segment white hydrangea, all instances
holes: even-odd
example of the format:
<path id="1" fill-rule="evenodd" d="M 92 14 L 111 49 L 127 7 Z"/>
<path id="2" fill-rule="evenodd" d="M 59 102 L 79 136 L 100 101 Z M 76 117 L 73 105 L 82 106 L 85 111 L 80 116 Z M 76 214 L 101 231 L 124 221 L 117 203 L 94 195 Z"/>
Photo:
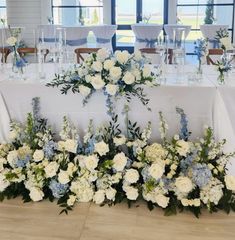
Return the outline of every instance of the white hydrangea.
<path id="1" fill-rule="evenodd" d="M 155 196 L 155 200 L 158 205 L 163 208 L 166 208 L 168 206 L 170 198 L 163 195 L 163 194 L 159 194 Z"/>
<path id="2" fill-rule="evenodd" d="M 165 171 L 165 166 L 164 162 L 156 162 L 158 163 L 154 163 L 149 167 L 148 171 L 151 177 L 157 180 L 161 178 Z"/>
<path id="3" fill-rule="evenodd" d="M 101 156 L 105 155 L 109 152 L 109 148 L 108 144 L 107 144 L 103 141 L 93 144 L 95 145 L 95 152 L 96 152 Z"/>
<path id="4" fill-rule="evenodd" d="M 193 184 L 191 180 L 192 179 L 187 178 L 189 177 L 184 177 L 183 176 L 176 178 L 175 185 L 178 190 L 183 193 L 188 193 L 192 191 L 193 189 Z"/>
<path id="5" fill-rule="evenodd" d="M 131 184 L 136 183 L 139 179 L 139 174 L 137 170 L 133 169 L 129 169 L 127 170 L 126 171 L 126 172 L 124 176 L 124 180 Z"/>
<path id="6" fill-rule="evenodd" d="M 157 143 L 153 143 L 152 145 L 146 147 L 145 150 L 145 154 L 147 159 L 152 162 L 157 162 L 162 159 L 164 159 L 166 155 L 166 151 L 162 146 L 162 145 Z"/>
<path id="7" fill-rule="evenodd" d="M 104 202 L 105 198 L 105 191 L 103 190 L 99 190 L 96 192 L 95 193 L 93 197 L 93 201 L 97 204 L 102 204 Z"/>

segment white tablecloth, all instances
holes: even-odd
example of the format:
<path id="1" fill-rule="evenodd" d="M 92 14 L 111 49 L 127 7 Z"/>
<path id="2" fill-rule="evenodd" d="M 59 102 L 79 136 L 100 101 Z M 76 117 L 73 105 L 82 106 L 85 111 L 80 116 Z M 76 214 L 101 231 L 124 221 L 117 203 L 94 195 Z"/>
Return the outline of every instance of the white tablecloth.
<path id="1" fill-rule="evenodd" d="M 187 82 L 188 75 L 192 74 L 192 68 L 185 66 L 180 75 L 176 76 L 176 69 L 171 67 L 166 75 L 167 79 L 159 88 L 146 88 L 152 111 L 150 112 L 142 105 L 138 99 L 133 99 L 130 105 L 131 109 L 129 116 L 130 120 L 138 122 L 142 127 L 146 126 L 147 122 L 151 120 L 153 127 L 152 140 L 160 139 L 158 129 L 159 125 L 158 112 L 162 111 L 169 125 L 169 137 L 178 132 L 180 126 L 179 119 L 175 111 L 176 106 L 183 108 L 188 117 L 190 130 L 193 132 L 192 139 L 202 135 L 204 125 L 213 126 L 217 139 L 227 138 L 228 142 L 225 149 L 229 151 L 235 149 L 235 139 L 234 135 L 235 131 L 235 108 L 233 102 L 235 88 L 231 86 L 219 88 L 214 80 L 216 75 L 212 72 L 205 75 L 201 83 L 191 84 Z M 9 80 L 7 73 L 0 73 L 0 105 L 0 142 L 7 141 L 9 129 L 9 119 L 14 119 L 20 121 L 25 122 L 26 114 L 31 111 L 31 101 L 33 97 L 40 97 L 41 101 L 41 109 L 42 115 L 48 119 L 54 131 L 59 132 L 63 116 L 67 115 L 78 127 L 82 136 L 90 118 L 94 119 L 95 126 L 107 122 L 109 118 L 106 113 L 105 100 L 103 94 L 97 93 L 92 96 L 87 106 L 82 107 L 82 96 L 75 94 L 61 95 L 60 91 L 56 88 L 50 88 L 45 86 L 45 82 L 40 82 L 36 70 L 36 66 L 32 64 L 28 69 L 28 76 L 25 81 L 21 80 Z M 123 100 L 118 100 L 116 110 L 120 117 L 121 128 L 125 130 L 124 123 L 124 117 L 121 113 L 123 109 L 124 104 Z M 53 74 L 56 69 L 53 64 L 46 64 L 47 80 L 53 79 Z M 235 174 L 235 163 L 228 168 Z"/>

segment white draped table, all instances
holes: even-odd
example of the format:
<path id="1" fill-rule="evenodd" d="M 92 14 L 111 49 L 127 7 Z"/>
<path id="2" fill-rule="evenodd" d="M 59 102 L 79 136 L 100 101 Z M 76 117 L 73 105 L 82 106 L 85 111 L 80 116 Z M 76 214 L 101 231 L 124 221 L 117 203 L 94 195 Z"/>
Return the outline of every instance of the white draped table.
<path id="1" fill-rule="evenodd" d="M 216 74 L 212 69 L 204 70 L 203 80 L 199 83 L 189 83 L 188 78 L 194 70 L 193 67 L 186 66 L 181 74 L 181 78 L 177 77 L 177 69 L 172 65 L 168 70 L 166 76 L 166 81 L 162 81 L 161 87 L 151 88 L 146 88 L 145 90 L 150 101 L 151 112 L 146 109 L 139 100 L 134 98 L 130 104 L 129 120 L 133 121 L 137 121 L 141 127 L 145 127 L 149 121 L 151 121 L 153 130 L 152 139 L 155 140 L 160 138 L 158 130 L 159 125 L 158 112 L 162 111 L 169 125 L 169 137 L 178 133 L 180 125 L 179 118 L 174 108 L 178 107 L 183 108 L 188 117 L 189 123 L 189 128 L 192 132 L 192 139 L 202 136 L 205 124 L 214 128 L 216 138 L 221 139 L 225 138 L 229 141 L 226 146 L 226 151 L 235 150 L 235 83 L 232 85 L 232 75 L 228 85 L 220 87 L 216 83 Z M 8 69 L 0 72 L 0 142 L 8 141 L 9 125 L 9 121 L 14 119 L 21 122 L 25 122 L 26 114 L 31 111 L 31 102 L 33 97 L 40 97 L 42 115 L 47 118 L 53 130 L 57 133 L 60 131 L 63 116 L 68 116 L 78 128 L 82 136 L 90 118 L 94 120 L 95 125 L 99 125 L 109 121 L 109 117 L 106 113 L 105 100 L 104 95 L 98 92 L 92 96 L 87 105 L 83 108 L 82 101 L 82 96 L 79 94 L 72 94 L 62 95 L 58 88 L 50 88 L 45 86 L 46 82 L 51 80 L 56 69 L 53 64 L 46 64 L 45 68 L 47 73 L 46 81 L 39 81 L 36 65 L 30 64 L 27 70 L 25 80 L 13 80 L 9 79 Z M 117 101 L 117 112 L 122 129 L 125 129 L 124 121 L 125 117 L 122 113 L 125 102 L 121 99 Z M 235 174 L 235 163 L 227 167 Z"/>

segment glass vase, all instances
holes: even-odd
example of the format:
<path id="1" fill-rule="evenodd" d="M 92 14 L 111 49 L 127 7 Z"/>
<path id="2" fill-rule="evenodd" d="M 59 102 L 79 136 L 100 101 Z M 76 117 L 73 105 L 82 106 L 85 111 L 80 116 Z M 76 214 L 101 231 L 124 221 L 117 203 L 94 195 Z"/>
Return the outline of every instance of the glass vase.
<path id="1" fill-rule="evenodd" d="M 220 85 L 224 85 L 225 83 L 225 77 L 224 72 L 220 72 L 218 78 L 217 78 L 219 86 Z"/>
<path id="2" fill-rule="evenodd" d="M 18 74 L 22 75 L 24 73 L 24 69 L 26 64 L 24 59 L 22 59 L 17 51 L 15 51 L 13 52 L 12 61 L 12 71 L 14 74 Z"/>

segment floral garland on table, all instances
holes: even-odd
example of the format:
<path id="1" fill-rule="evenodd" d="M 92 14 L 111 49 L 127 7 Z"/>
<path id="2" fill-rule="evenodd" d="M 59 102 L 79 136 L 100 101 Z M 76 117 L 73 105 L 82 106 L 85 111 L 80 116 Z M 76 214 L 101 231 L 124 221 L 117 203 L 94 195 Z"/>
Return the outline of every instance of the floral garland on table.
<path id="1" fill-rule="evenodd" d="M 151 69 L 139 51 L 137 51 L 133 54 L 130 54 L 126 51 L 116 51 L 113 55 L 105 49 L 101 49 L 96 53 L 92 53 L 80 66 L 76 66 L 72 69 L 62 74 L 57 74 L 54 80 L 46 85 L 48 86 L 55 87 L 61 87 L 62 94 L 67 94 L 70 89 L 73 93 L 80 92 L 84 98 L 83 105 L 85 105 L 94 92 L 101 90 L 106 97 L 106 105 L 108 109 L 108 114 L 114 117 L 114 103 L 117 97 L 124 96 L 127 100 L 129 102 L 132 96 L 139 98 L 142 103 L 147 107 L 149 100 L 143 90 L 143 85 L 152 86 L 157 86 L 156 79 L 156 74 Z"/>
<path id="2" fill-rule="evenodd" d="M 215 143 L 212 129 L 208 127 L 205 131 L 204 137 L 195 142 L 189 141 L 190 133 L 188 129 L 186 116 L 182 109 L 177 108 L 177 112 L 180 116 L 181 129 L 180 134 L 174 136 L 169 142 L 166 136 L 168 127 L 161 112 L 160 116 L 160 130 L 162 143 L 149 143 L 151 132 L 151 123 L 142 132 L 137 124 L 128 122 L 128 138 L 122 134 L 117 123 L 117 116 L 112 119 L 108 126 L 103 126 L 95 130 L 91 121 L 82 140 L 76 129 L 65 116 L 59 142 L 55 140 L 52 133 L 45 120 L 41 118 L 39 110 L 39 101 L 36 97 L 33 101 L 33 113 L 28 114 L 27 121 L 25 125 L 14 122 L 12 126 L 11 136 L 12 142 L 0 145 L 0 200 L 22 196 L 24 201 L 40 201 L 44 199 L 57 200 L 59 205 L 64 209 L 60 212 L 68 213 L 74 206 L 76 202 L 87 202 L 91 201 L 101 205 L 107 204 L 112 205 L 124 201 L 130 206 L 139 199 L 144 199 L 151 211 L 155 206 L 164 209 L 166 215 L 174 214 L 178 211 L 188 210 L 192 212 L 198 217 L 202 208 L 207 208 L 211 213 L 221 209 L 229 213 L 231 209 L 235 212 L 235 177 L 226 174 L 226 165 L 228 161 L 234 154 L 224 154 L 222 149 L 225 141 Z"/>

